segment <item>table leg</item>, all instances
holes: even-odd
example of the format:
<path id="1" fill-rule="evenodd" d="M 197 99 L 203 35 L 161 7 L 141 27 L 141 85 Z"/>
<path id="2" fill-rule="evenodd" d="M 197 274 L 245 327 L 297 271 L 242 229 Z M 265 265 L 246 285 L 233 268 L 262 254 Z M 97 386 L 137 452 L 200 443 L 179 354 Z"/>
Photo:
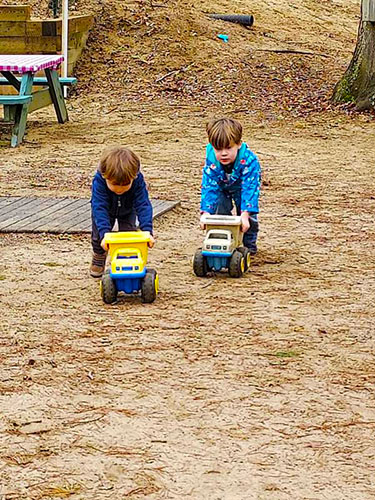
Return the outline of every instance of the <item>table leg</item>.
<path id="1" fill-rule="evenodd" d="M 5 105 L 4 108 L 4 121 L 7 122 L 13 122 L 14 124 L 16 106 L 12 105 L 8 105 L 10 106 Z"/>
<path id="2" fill-rule="evenodd" d="M 18 146 L 22 141 L 25 132 L 28 112 L 29 103 L 24 103 L 26 104 L 16 106 L 16 110 L 14 120 L 14 124 L 12 132 L 11 144 L 12 148 Z M 20 90 L 19 95 L 30 95 L 32 90 L 33 81 L 34 75 L 30 72 L 23 74 L 21 81 Z"/>
<path id="3" fill-rule="evenodd" d="M 46 67 L 45 72 L 47 79 L 50 93 L 53 104 L 54 105 L 57 117 L 59 123 L 65 123 L 68 119 L 68 115 L 66 107 L 64 98 L 62 92 L 57 71 L 47 68 Z"/>
<path id="4" fill-rule="evenodd" d="M 9 81 L 9 85 L 12 85 L 19 93 L 20 89 L 20 83 L 18 79 L 9 71 L 1 71 L 1 72 L 5 78 Z"/>

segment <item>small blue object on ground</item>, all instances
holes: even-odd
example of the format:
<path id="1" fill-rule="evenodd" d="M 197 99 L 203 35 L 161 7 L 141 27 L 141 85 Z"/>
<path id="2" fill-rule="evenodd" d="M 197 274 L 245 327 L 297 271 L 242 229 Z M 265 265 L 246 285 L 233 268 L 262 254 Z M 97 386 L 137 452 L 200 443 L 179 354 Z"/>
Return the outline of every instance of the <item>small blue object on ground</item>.
<path id="1" fill-rule="evenodd" d="M 219 38 L 225 42 L 228 42 L 229 38 L 229 36 L 224 34 L 219 34 L 217 35 L 218 37 Z"/>

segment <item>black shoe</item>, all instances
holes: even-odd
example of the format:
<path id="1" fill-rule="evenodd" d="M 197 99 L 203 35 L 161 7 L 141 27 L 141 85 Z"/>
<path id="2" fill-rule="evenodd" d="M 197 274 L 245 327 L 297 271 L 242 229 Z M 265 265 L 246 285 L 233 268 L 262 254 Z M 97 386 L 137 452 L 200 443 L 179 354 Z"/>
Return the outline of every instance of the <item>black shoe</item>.
<path id="1" fill-rule="evenodd" d="M 254 246 L 248 247 L 248 249 L 251 256 L 252 256 L 256 255 L 257 251 L 257 249 L 256 245 L 252 245 Z"/>

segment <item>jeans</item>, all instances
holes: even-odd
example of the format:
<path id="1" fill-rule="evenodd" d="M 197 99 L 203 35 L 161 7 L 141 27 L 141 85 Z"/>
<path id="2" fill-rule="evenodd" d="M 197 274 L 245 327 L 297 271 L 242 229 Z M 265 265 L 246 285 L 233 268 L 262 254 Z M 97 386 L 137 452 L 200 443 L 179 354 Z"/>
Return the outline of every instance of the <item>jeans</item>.
<path id="1" fill-rule="evenodd" d="M 235 206 L 237 215 L 241 215 L 241 187 L 239 182 L 237 182 L 231 186 L 226 186 L 219 191 L 218 203 L 216 211 L 216 214 L 225 215 L 232 215 L 233 204 Z M 258 214 L 256 213 L 249 212 L 249 217 L 250 227 L 248 231 L 243 234 L 243 244 L 254 254 L 257 250 L 256 243 L 259 229 L 258 218 Z"/>
<path id="2" fill-rule="evenodd" d="M 136 215 L 135 211 L 127 215 L 126 219 L 118 219 L 118 231 L 136 231 Z M 98 254 L 102 254 L 106 253 L 104 249 L 100 246 L 101 240 L 97 227 L 92 216 L 92 223 L 91 242 L 93 251 Z M 116 218 L 110 216 L 110 222 L 113 229 L 114 223 L 115 225 Z"/>

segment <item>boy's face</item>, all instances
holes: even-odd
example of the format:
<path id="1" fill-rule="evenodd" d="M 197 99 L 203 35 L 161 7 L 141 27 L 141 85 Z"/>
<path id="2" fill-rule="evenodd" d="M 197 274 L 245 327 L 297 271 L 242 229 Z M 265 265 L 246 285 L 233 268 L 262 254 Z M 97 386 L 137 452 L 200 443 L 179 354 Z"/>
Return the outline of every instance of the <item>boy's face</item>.
<path id="1" fill-rule="evenodd" d="M 221 149 L 219 150 L 214 148 L 214 151 L 217 159 L 221 164 L 226 165 L 230 164 L 234 162 L 237 156 L 239 150 L 241 146 L 241 144 L 232 144 L 227 148 Z"/>
<path id="2" fill-rule="evenodd" d="M 107 186 L 112 192 L 113 192 L 118 195 L 121 195 L 130 190 L 131 186 L 132 186 L 133 180 L 130 183 L 126 185 L 121 185 L 113 184 L 110 180 L 106 179 L 105 178 Z"/>

